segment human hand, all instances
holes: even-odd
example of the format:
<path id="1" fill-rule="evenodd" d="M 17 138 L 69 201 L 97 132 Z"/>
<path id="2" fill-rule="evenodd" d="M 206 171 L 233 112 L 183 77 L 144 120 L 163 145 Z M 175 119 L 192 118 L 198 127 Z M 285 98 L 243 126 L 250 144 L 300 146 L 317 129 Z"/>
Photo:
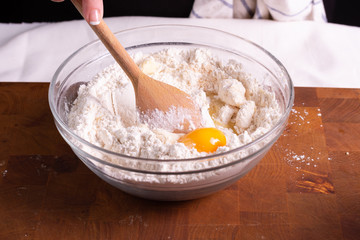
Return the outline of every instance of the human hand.
<path id="1" fill-rule="evenodd" d="M 82 0 L 82 5 L 83 9 L 82 10 L 84 19 L 90 24 L 93 25 L 98 25 L 100 22 L 103 16 L 103 0 Z M 65 0 L 51 0 L 54 2 L 62 2 Z"/>

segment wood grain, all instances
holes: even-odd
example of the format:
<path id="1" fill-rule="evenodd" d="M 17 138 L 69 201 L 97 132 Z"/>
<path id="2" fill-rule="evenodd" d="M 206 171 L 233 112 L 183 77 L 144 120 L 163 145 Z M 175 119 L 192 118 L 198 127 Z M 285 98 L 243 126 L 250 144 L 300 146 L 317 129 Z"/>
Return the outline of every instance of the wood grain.
<path id="1" fill-rule="evenodd" d="M 249 173 L 232 186 L 208 197 L 191 201 L 179 202 L 162 202 L 150 201 L 127 195 L 104 182 L 84 166 L 82 162 L 75 156 L 56 130 L 47 101 L 48 83 L 0 83 L 0 239 L 187 239 L 338 239 L 351 240 L 360 239 L 360 90 L 354 89 L 296 88 L 296 100 L 286 130 L 262 161 Z"/>

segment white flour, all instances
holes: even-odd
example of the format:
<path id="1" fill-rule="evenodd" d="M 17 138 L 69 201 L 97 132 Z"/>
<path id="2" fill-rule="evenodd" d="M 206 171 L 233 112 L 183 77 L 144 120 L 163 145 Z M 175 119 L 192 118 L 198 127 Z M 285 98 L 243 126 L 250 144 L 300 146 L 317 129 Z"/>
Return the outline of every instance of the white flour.
<path id="1" fill-rule="evenodd" d="M 227 141 L 226 146 L 219 147 L 215 153 L 221 153 L 248 143 L 267 132 L 279 120 L 281 113 L 280 108 L 275 99 L 274 93 L 264 90 L 254 78 L 243 72 L 241 64 L 234 61 L 223 62 L 217 59 L 208 51 L 203 49 L 183 50 L 171 48 L 151 55 L 145 55 L 139 52 L 133 56 L 135 61 L 145 73 L 157 80 L 165 82 L 178 88 L 189 94 L 192 98 L 201 108 L 204 127 L 216 127 L 225 134 Z M 78 95 L 68 115 L 68 125 L 75 133 L 84 139 L 96 145 L 114 152 L 136 157 L 156 159 L 181 159 L 199 157 L 209 154 L 190 149 L 177 141 L 181 134 L 175 134 L 165 129 L 155 128 L 139 121 L 135 106 L 135 99 L 131 83 L 118 65 L 114 64 L 108 67 L 98 74 L 93 80 L 79 88 Z M 213 161 L 204 161 L 188 163 L 149 163 L 140 162 L 133 160 L 121 160 L 103 156 L 105 160 L 127 167 L 145 170 L 163 171 L 167 170 L 180 171 L 207 168 L 233 161 L 235 159 L 219 158 Z M 168 177 L 133 173 L 133 175 L 124 172 L 118 174 L 111 168 L 97 164 L 111 176 L 131 181 L 154 182 L 168 182 L 177 183 L 190 182 L 207 176 L 199 174 L 186 177 L 176 176 Z"/>

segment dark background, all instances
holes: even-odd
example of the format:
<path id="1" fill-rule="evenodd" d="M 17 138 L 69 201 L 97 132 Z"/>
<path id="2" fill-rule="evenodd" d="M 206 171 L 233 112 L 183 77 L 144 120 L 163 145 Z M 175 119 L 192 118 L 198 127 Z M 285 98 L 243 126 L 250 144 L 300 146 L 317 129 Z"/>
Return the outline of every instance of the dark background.
<path id="1" fill-rule="evenodd" d="M 79 14 L 68 0 L 62 3 L 56 3 L 49 0 L 10 0 L 2 2 L 2 14 L 0 14 L 0 22 L 5 23 L 36 22 L 53 22 L 66 20 L 81 19 Z M 104 17 L 121 16 L 147 16 L 170 17 L 188 17 L 192 8 L 193 0 L 104 0 Z M 356 26 L 360 26 L 360 17 L 358 4 L 359 0 L 323 0 L 325 5 L 326 14 L 329 22 Z"/>

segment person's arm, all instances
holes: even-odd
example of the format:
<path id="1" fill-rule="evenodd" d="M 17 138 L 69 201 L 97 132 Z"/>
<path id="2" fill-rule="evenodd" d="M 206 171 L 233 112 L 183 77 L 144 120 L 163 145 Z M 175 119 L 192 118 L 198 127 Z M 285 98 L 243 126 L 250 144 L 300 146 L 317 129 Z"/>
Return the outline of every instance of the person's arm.
<path id="1" fill-rule="evenodd" d="M 84 16 L 83 16 L 87 22 L 93 25 L 95 25 L 99 24 L 103 16 L 103 1 L 101 0 L 82 0 L 83 12 Z M 65 0 L 53 0 L 51 1 L 58 2 L 62 2 Z"/>

